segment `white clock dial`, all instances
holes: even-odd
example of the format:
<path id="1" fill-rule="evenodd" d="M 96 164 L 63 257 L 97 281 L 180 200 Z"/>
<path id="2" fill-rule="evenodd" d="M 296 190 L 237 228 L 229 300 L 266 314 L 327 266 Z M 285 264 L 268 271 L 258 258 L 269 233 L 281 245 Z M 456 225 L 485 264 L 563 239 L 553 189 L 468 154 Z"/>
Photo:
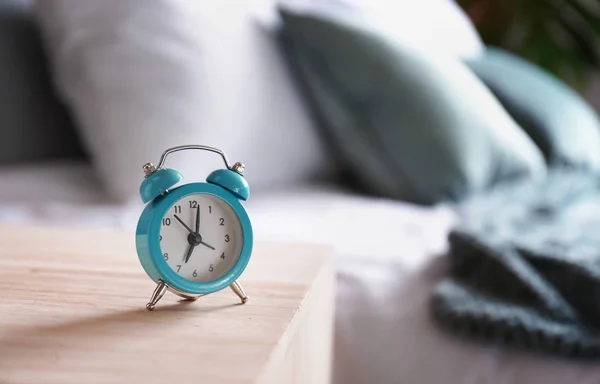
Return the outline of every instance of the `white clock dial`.
<path id="1" fill-rule="evenodd" d="M 233 268 L 239 258 L 243 243 L 241 223 L 232 208 L 223 200 L 213 195 L 201 194 L 196 194 L 185 197 L 174 204 L 163 218 L 160 233 L 160 244 L 164 259 L 172 270 L 185 279 L 197 282 L 209 282 L 220 278 Z M 196 231 L 196 218 L 199 214 L 198 229 Z"/>

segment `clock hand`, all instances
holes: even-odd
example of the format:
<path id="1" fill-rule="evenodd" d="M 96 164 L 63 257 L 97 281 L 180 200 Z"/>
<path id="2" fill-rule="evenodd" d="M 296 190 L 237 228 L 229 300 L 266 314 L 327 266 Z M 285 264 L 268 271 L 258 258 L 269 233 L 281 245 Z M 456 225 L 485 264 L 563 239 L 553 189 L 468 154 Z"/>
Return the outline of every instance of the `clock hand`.
<path id="1" fill-rule="evenodd" d="M 196 231 L 196 235 L 199 235 L 200 217 L 200 207 L 201 206 L 197 205 L 196 219 L 195 226 Z M 201 240 L 200 239 L 199 244 L 202 244 L 213 250 L 215 250 L 215 248 Z"/>
<path id="2" fill-rule="evenodd" d="M 195 244 L 191 244 L 187 253 L 185 257 L 184 262 L 187 263 L 196 245 Z"/>
<path id="3" fill-rule="evenodd" d="M 180 222 L 178 223 L 181 223 L 190 233 L 195 234 L 195 232 L 188 226 L 176 215 L 173 216 Z"/>
<path id="4" fill-rule="evenodd" d="M 200 241 L 200 244 L 202 244 L 213 250 L 215 250 L 215 248 L 208 244 L 202 241 Z"/>

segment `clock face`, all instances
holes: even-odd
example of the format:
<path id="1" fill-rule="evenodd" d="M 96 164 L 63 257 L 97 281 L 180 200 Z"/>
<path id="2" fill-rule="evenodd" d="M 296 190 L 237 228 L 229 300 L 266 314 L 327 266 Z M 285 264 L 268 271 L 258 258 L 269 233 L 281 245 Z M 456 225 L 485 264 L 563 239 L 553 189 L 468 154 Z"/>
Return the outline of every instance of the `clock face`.
<path id="1" fill-rule="evenodd" d="M 162 219 L 160 234 L 160 246 L 165 260 L 172 270 L 185 279 L 196 282 L 209 282 L 221 278 L 234 267 L 239 258 L 243 244 L 243 235 L 240 221 L 231 207 L 224 201 L 216 196 L 205 194 L 195 194 L 184 197 L 173 205 Z"/>

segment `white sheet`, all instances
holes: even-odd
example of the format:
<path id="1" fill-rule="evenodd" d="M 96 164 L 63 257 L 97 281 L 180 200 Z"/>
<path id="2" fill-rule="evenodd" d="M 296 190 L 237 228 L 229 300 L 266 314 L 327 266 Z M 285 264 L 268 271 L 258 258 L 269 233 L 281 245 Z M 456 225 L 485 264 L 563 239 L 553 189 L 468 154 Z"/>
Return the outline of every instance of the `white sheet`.
<path id="1" fill-rule="evenodd" d="M 427 311 L 427 301 L 431 288 L 444 272 L 444 260 L 439 256 L 446 248 L 445 234 L 455 220 L 455 215 L 449 207 L 421 208 L 408 204 L 356 196 L 330 186 L 305 186 L 297 189 L 254 194 L 247 206 L 258 239 L 301 241 L 330 244 L 335 248 L 338 285 L 335 354 L 335 383 L 344 384 L 410 383 L 425 384 L 509 384 L 600 384 L 600 365 L 582 364 L 504 351 L 495 348 L 460 342 L 442 333 L 430 323 Z M 108 227 L 133 230 L 143 205 L 117 206 L 106 201 L 88 166 L 74 163 L 62 163 L 53 165 L 0 169 L 0 221 L 90 227 Z"/>

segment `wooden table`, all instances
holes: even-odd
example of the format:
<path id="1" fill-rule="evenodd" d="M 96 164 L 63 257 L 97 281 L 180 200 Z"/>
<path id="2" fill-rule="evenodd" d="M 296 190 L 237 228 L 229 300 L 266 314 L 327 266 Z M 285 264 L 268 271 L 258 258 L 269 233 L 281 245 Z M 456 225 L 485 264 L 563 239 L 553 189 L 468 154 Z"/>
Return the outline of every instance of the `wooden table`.
<path id="1" fill-rule="evenodd" d="M 304 383 L 317 384 L 329 382 L 330 373 L 333 308 L 333 273 L 329 249 L 316 246 L 276 244 L 257 244 L 248 268 L 240 280 L 250 298 L 245 305 L 228 289 L 192 302 L 178 302 L 178 297 L 168 292 L 152 313 L 144 308 L 155 286 L 145 274 L 138 262 L 132 233 L 65 229 L 0 226 L 0 383 L 61 383 L 197 383 Z"/>

